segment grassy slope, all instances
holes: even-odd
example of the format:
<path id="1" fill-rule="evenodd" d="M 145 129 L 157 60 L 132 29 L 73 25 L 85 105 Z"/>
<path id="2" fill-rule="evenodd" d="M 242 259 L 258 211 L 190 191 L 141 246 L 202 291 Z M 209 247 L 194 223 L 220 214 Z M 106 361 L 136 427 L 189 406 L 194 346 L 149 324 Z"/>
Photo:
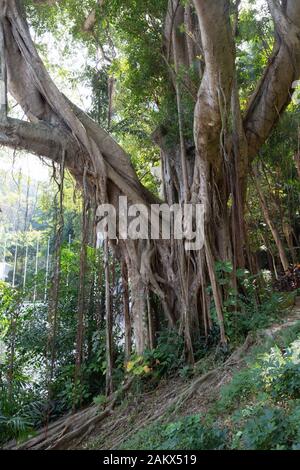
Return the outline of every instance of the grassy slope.
<path id="1" fill-rule="evenodd" d="M 299 303 L 283 323 L 276 324 L 268 329 L 249 336 L 243 346 L 236 350 L 226 362 L 189 381 L 177 378 L 161 383 L 157 389 L 146 394 L 135 391 L 115 410 L 114 415 L 105 421 L 81 447 L 91 449 L 216 449 L 240 448 L 251 449 L 283 449 L 297 448 L 300 444 L 300 367 L 298 361 L 300 357 L 300 306 Z"/>

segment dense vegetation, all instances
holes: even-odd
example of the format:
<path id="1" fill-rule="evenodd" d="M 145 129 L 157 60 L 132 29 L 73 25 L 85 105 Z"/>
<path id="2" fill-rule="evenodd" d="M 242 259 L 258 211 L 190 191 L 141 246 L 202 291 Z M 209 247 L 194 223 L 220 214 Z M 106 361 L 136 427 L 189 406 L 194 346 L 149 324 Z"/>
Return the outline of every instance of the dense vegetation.
<path id="1" fill-rule="evenodd" d="M 257 335 L 276 322 L 283 323 L 300 291 L 300 187 L 299 106 L 295 82 L 300 74 L 300 38 L 291 34 L 300 29 L 300 8 L 296 1 L 213 1 L 206 9 L 202 0 L 24 1 L 0 0 L 0 8 L 7 13 L 0 18 L 0 76 L 1 82 L 0 145 L 0 261 L 2 268 L 0 279 L 0 445 L 16 438 L 19 443 L 68 413 L 74 413 L 94 403 L 100 409 L 121 404 L 116 394 L 130 386 L 132 395 L 147 393 L 163 382 L 179 376 L 187 382 L 220 366 L 252 335 Z M 300 449 L 300 413 L 299 324 L 252 350 L 249 362 L 221 391 L 221 399 L 209 408 L 207 415 L 186 416 L 170 421 L 164 417 L 121 444 L 123 449 Z M 134 203 L 203 203 L 206 209 L 204 249 L 189 253 L 180 242 L 106 240 L 97 233 L 99 203 L 115 203 L 122 194 Z M 22 164 L 26 158 L 32 162 L 28 172 Z M 286 53 L 292 43 L 294 55 Z M 293 25 L 288 34 L 285 22 Z"/>
<path id="2" fill-rule="evenodd" d="M 124 444 L 122 448 L 127 449 L 179 450 L 183 449 L 192 450 L 208 450 L 212 449 L 221 450 L 299 450 L 300 443 L 299 424 L 300 403 L 299 398 L 299 332 L 300 326 L 299 322 L 295 326 L 277 336 L 275 340 L 269 340 L 264 345 L 254 349 L 248 359 L 248 367 L 235 374 L 230 384 L 222 388 L 220 400 L 205 416 L 199 415 L 188 416 L 178 421 L 165 424 L 157 423 L 136 435 Z"/>

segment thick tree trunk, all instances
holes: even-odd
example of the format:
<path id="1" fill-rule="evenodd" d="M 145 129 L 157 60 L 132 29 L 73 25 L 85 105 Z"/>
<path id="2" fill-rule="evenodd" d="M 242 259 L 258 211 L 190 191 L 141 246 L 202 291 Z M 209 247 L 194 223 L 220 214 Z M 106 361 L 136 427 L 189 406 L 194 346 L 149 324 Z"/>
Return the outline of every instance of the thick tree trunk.
<path id="1" fill-rule="evenodd" d="M 131 299 L 132 303 L 131 312 L 131 317 L 133 321 L 133 325 L 135 342 L 135 348 L 138 355 L 141 355 L 143 352 L 149 345 L 148 327 L 147 320 L 146 287 L 139 273 L 132 266 L 129 270 L 130 283 L 131 291 Z"/>
<path id="2" fill-rule="evenodd" d="M 106 329 L 106 393 L 108 397 L 113 391 L 113 366 L 114 368 L 113 359 L 113 311 L 111 295 L 111 289 L 110 284 L 111 280 L 110 271 L 110 265 L 109 246 L 108 239 L 105 239 L 104 244 L 104 255 L 105 277 L 105 295 Z"/>
<path id="3" fill-rule="evenodd" d="M 75 385 L 77 388 L 77 382 L 80 381 L 81 373 L 81 369 L 83 358 L 83 349 L 85 329 L 86 299 L 86 281 L 87 259 L 87 248 L 89 236 L 88 231 L 89 224 L 88 223 L 88 207 L 89 203 L 87 195 L 86 182 L 86 170 L 84 170 L 83 183 L 82 219 L 82 235 L 80 255 L 79 289 L 78 292 L 77 315 L 76 353 L 75 360 Z"/>
<path id="4" fill-rule="evenodd" d="M 130 358 L 132 350 L 132 342 L 131 319 L 130 315 L 129 296 L 128 272 L 128 270 L 125 261 L 122 261 L 122 275 L 123 297 L 123 309 L 124 315 L 125 337 L 125 362 L 128 362 Z"/>
<path id="5" fill-rule="evenodd" d="M 129 268 L 132 302 L 132 315 L 137 350 L 140 354 L 149 343 L 147 319 L 146 293 L 150 288 L 160 299 L 171 328 L 179 324 L 184 332 L 188 354 L 192 357 L 191 334 L 201 315 L 205 315 L 207 328 L 209 316 L 209 299 L 199 293 L 203 281 L 211 284 L 219 321 L 222 343 L 226 342 L 223 320 L 222 303 L 214 268 L 216 259 L 231 261 L 235 267 L 243 263 L 243 208 L 246 193 L 248 165 L 267 138 L 291 98 L 292 82 L 300 77 L 300 1 L 288 0 L 281 4 L 276 0 L 268 0 L 276 31 L 274 54 L 250 102 L 243 122 L 238 99 L 234 44 L 228 0 L 193 0 L 197 17 L 181 5 L 174 0 L 170 0 L 166 29 L 171 42 L 168 48 L 167 58 L 176 62 L 177 70 L 192 65 L 192 44 L 187 33 L 178 34 L 180 25 L 186 21 L 188 31 L 194 25 L 196 38 L 200 43 L 193 54 L 202 55 L 205 66 L 195 108 L 194 129 L 196 151 L 190 157 L 181 138 L 181 151 L 173 152 L 173 163 L 167 150 L 162 146 L 165 191 L 169 201 L 177 202 L 188 188 L 191 202 L 204 204 L 206 210 L 205 233 L 205 248 L 201 252 L 181 255 L 172 242 L 151 242 L 149 247 L 143 242 L 119 242 L 116 249 Z M 86 171 L 88 193 L 96 197 L 97 204 L 109 202 L 116 206 L 119 195 L 127 195 L 130 204 L 141 203 L 147 206 L 158 201 L 140 183 L 127 155 L 109 135 L 57 90 L 39 57 L 22 14 L 19 0 L 0 0 L 1 29 L 0 34 L 1 77 L 5 77 L 3 63 L 7 71 L 9 91 L 24 110 L 30 123 L 0 116 L 0 143 L 9 147 L 23 149 L 57 161 L 64 150 L 66 166 L 80 184 Z M 193 95 L 190 81 L 186 79 L 182 85 Z M 232 211 L 228 208 L 232 196 Z M 165 140 L 160 134 L 159 141 Z"/>

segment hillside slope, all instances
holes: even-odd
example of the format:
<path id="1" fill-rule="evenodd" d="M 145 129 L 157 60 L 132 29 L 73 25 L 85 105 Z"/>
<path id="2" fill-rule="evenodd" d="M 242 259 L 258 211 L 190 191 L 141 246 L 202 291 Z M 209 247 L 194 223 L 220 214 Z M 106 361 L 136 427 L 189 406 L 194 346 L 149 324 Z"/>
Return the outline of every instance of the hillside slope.
<path id="1" fill-rule="evenodd" d="M 204 373 L 196 375 L 191 379 L 184 379 L 179 377 L 163 381 L 155 388 L 145 393 L 134 390 L 131 382 L 127 383 L 122 391 L 115 394 L 107 406 L 92 406 L 75 414 L 67 416 L 43 429 L 30 440 L 22 444 L 11 443 L 7 448 L 36 450 L 41 449 L 104 449 L 137 448 L 141 445 L 139 435 L 144 442 L 146 436 L 154 430 L 154 434 L 165 428 L 168 423 L 176 424 L 174 430 L 179 429 L 186 424 L 190 429 L 191 419 L 193 425 L 200 423 L 199 415 L 206 416 L 210 414 L 219 422 L 223 422 L 222 410 L 218 410 L 218 404 L 223 401 L 222 396 L 226 387 L 239 372 L 250 371 L 249 363 L 254 363 L 260 355 L 276 347 L 287 348 L 292 340 L 300 339 L 300 298 L 298 298 L 295 306 L 282 323 L 276 323 L 269 328 L 254 334 L 249 334 L 243 345 L 236 350 L 224 363 L 212 368 Z M 242 390 L 236 392 L 242 396 L 248 385 L 241 383 Z M 231 403 L 229 408 L 236 407 Z M 211 364 L 215 363 L 212 358 Z"/>

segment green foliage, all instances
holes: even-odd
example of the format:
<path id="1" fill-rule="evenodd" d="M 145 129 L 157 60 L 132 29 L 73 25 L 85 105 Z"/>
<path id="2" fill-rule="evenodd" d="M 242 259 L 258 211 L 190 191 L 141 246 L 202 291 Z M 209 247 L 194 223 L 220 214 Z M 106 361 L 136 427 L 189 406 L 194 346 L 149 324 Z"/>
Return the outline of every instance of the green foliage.
<path id="1" fill-rule="evenodd" d="M 233 422 L 238 431 L 235 430 L 232 441 L 232 447 L 241 449 L 254 450 L 291 450 L 299 447 L 300 428 L 299 423 L 299 401 L 291 402 L 287 401 L 283 407 L 276 406 L 273 404 L 268 405 L 259 403 L 240 410 L 236 412 L 233 418 Z"/>
<path id="2" fill-rule="evenodd" d="M 127 363 L 126 370 L 131 374 L 139 376 L 150 376 L 159 379 L 172 375 L 178 372 L 179 369 L 184 366 L 184 341 L 181 335 L 179 335 L 175 330 L 163 330 L 159 335 L 157 339 L 157 347 L 153 350 L 146 350 L 143 357 L 135 356 Z"/>
<path id="3" fill-rule="evenodd" d="M 183 366 L 184 362 L 184 342 L 182 336 L 177 333 L 179 332 L 166 330 L 161 332 L 157 340 L 157 347 L 153 351 L 149 351 L 145 353 L 146 358 L 151 364 L 155 363 L 157 367 L 156 370 L 156 375 L 160 377 L 172 374 Z"/>
<path id="4" fill-rule="evenodd" d="M 209 427 L 202 423 L 201 416 L 196 415 L 186 417 L 178 421 L 166 424 L 162 424 L 158 423 L 143 430 L 122 446 L 122 449 L 131 450 L 131 449 L 138 450 L 209 450 L 213 449 L 218 450 L 225 449 L 227 437 L 226 431 L 217 427 Z"/>
<path id="5" fill-rule="evenodd" d="M 93 400 L 94 404 L 100 406 L 105 406 L 107 404 L 107 400 L 108 401 L 106 396 L 104 395 L 99 395 L 93 398 Z"/>
<path id="6" fill-rule="evenodd" d="M 276 402 L 282 399 L 297 399 L 299 391 L 299 361 L 300 357 L 299 338 L 298 340 L 300 324 L 294 327 L 289 333 L 285 333 L 268 352 L 263 353 L 258 350 L 249 367 L 234 375 L 230 384 L 222 389 L 221 398 L 217 406 L 218 412 L 221 412 L 235 409 L 248 401 L 254 397 L 258 396 L 263 400 L 267 400 Z M 282 342 L 280 347 L 276 344 Z M 288 347 L 285 345 L 291 343 Z"/>
<path id="7" fill-rule="evenodd" d="M 9 314 L 13 314 L 14 310 L 18 307 L 19 301 L 19 297 L 16 290 L 14 289 L 8 284 L 4 282 L 0 281 L 0 340 L 4 339 L 5 336 L 9 328 Z"/>
<path id="8" fill-rule="evenodd" d="M 237 45 L 237 66 L 239 81 L 241 88 L 241 97 L 242 105 L 246 105 L 247 98 L 254 90 L 255 85 L 262 74 L 271 53 L 273 42 L 273 25 L 268 10 L 263 6 L 259 12 L 254 1 L 251 4 L 241 10 L 239 18 Z"/>
<path id="9" fill-rule="evenodd" d="M 272 349 L 271 352 L 264 357 L 261 368 L 262 369 L 261 376 L 265 388 L 274 400 L 280 400 L 288 398 L 295 399 L 300 398 L 300 340 L 293 342 L 290 348 L 283 352 L 277 347 Z"/>
<path id="10" fill-rule="evenodd" d="M 24 417 L 16 415 L 11 416 L 4 416 L 0 414 L 0 443 L 5 441 L 9 439 L 16 438 L 21 439 L 27 437 L 32 430 L 32 422 L 28 421 Z"/>
<path id="11" fill-rule="evenodd" d="M 219 402 L 216 406 L 217 411 L 220 412 L 233 410 L 241 404 L 247 402 L 252 396 L 256 392 L 257 376 L 257 369 L 246 369 L 235 375 L 228 386 L 223 388 L 221 398 Z"/>

